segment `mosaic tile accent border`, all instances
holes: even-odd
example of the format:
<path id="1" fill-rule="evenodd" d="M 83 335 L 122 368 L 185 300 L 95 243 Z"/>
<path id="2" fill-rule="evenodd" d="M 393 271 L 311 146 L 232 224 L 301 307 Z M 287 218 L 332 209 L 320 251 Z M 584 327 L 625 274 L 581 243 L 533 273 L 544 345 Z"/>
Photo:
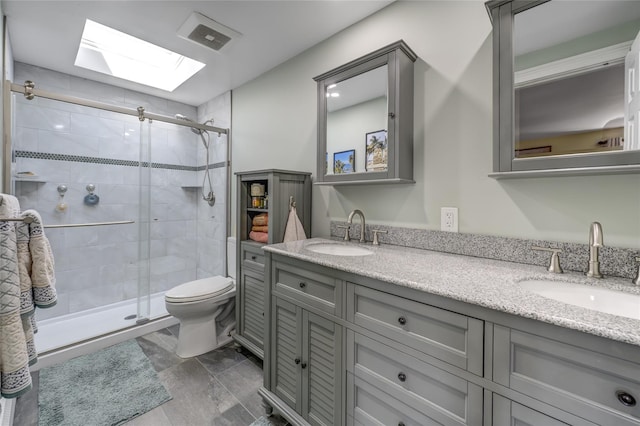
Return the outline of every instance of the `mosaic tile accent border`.
<path id="1" fill-rule="evenodd" d="M 589 244 L 584 244 L 522 239 L 474 234 L 457 233 L 376 225 L 366 225 L 366 241 L 372 241 L 371 229 L 380 229 L 388 233 L 379 235 L 380 244 L 388 244 L 456 254 L 484 258 L 548 267 L 551 253 L 530 250 L 532 246 L 561 248 L 560 259 L 561 267 L 567 271 L 587 271 L 589 256 Z M 614 276 L 631 279 L 635 277 L 638 270 L 638 263 L 634 259 L 640 256 L 640 250 L 605 246 L 600 248 L 600 270 L 606 276 Z M 337 226 L 345 226 L 346 222 L 330 221 L 330 237 L 343 238 L 345 231 Z M 360 224 L 351 224 L 351 237 L 360 235 Z"/>
<path id="2" fill-rule="evenodd" d="M 143 167 L 148 167 L 149 163 L 132 160 L 122 160 L 97 157 L 71 155 L 67 154 L 58 154 L 16 150 L 13 155 L 17 158 L 42 159 L 46 160 L 63 161 L 97 164 L 138 167 L 141 163 Z M 187 166 L 163 163 L 155 163 L 151 162 L 151 168 L 191 171 L 201 171 L 205 170 L 207 166 Z M 226 166 L 226 161 L 208 165 L 209 169 L 222 168 Z"/>

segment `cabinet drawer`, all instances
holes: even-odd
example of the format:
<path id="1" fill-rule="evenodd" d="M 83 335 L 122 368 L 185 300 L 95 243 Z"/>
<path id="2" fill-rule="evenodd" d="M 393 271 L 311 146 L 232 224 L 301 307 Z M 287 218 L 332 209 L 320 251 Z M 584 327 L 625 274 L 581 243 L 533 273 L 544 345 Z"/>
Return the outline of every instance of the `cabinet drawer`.
<path id="1" fill-rule="evenodd" d="M 311 271 L 294 267 L 283 263 L 275 262 L 275 271 L 274 290 L 291 297 L 298 301 L 308 304 L 328 313 L 335 315 L 339 314 L 340 310 L 337 306 L 338 296 L 338 291 L 335 278 Z"/>
<path id="2" fill-rule="evenodd" d="M 431 418 L 416 410 L 412 406 L 384 392 L 362 379 L 347 372 L 347 389 L 348 424 L 353 425 L 382 426 L 388 425 L 423 426 L 449 425 L 457 423 L 443 423 Z"/>
<path id="3" fill-rule="evenodd" d="M 494 381 L 598 424 L 607 425 L 640 425 L 640 365 L 629 361 L 600 353 L 591 350 L 501 326 L 494 326 Z M 610 342 L 607 351 L 614 354 L 616 342 Z M 635 399 L 635 406 L 624 400 L 626 397 Z M 620 397 L 627 405 L 619 400 L 618 394 L 625 395 Z"/>
<path id="4" fill-rule="evenodd" d="M 493 394 L 493 418 L 492 425 L 497 426 L 524 425 L 547 426 L 567 426 L 568 424 L 553 418 L 503 397 L 499 395 Z"/>
<path id="5" fill-rule="evenodd" d="M 265 258 L 263 250 L 261 248 L 252 246 L 247 244 L 243 244 L 242 249 L 242 255 L 241 257 L 243 266 L 252 269 L 262 272 L 264 271 Z"/>
<path id="6" fill-rule="evenodd" d="M 360 378 L 407 404 L 427 417 L 437 420 L 438 424 L 457 425 L 482 425 L 483 393 L 482 388 L 463 379 L 358 333 L 349 331 L 347 341 L 347 365 L 356 378 Z"/>
<path id="7" fill-rule="evenodd" d="M 348 320 L 391 339 L 478 375 L 483 375 L 483 342 L 484 336 L 483 321 L 389 294 L 354 284 L 349 284 L 348 297 Z"/>

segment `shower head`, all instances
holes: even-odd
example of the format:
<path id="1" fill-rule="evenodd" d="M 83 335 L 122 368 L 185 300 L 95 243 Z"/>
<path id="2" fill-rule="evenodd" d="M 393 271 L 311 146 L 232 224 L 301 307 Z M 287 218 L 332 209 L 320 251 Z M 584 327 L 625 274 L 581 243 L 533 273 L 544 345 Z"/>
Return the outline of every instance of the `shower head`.
<path id="1" fill-rule="evenodd" d="M 180 114 L 175 114 L 175 117 L 176 119 L 188 122 L 194 122 L 193 120 L 184 115 Z M 193 127 L 191 127 L 191 131 L 196 134 L 201 135 L 202 135 L 203 132 L 204 131 Z"/>

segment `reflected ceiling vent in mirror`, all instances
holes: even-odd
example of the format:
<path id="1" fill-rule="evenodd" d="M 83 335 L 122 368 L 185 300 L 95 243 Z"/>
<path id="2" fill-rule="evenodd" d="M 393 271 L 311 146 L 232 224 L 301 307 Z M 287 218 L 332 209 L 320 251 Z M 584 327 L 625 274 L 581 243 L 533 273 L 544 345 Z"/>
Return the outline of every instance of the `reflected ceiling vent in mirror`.
<path id="1" fill-rule="evenodd" d="M 242 37 L 242 34 L 227 27 L 197 12 L 193 12 L 179 29 L 177 34 L 181 37 L 209 48 L 216 51 L 220 51 L 225 46 L 234 38 Z"/>

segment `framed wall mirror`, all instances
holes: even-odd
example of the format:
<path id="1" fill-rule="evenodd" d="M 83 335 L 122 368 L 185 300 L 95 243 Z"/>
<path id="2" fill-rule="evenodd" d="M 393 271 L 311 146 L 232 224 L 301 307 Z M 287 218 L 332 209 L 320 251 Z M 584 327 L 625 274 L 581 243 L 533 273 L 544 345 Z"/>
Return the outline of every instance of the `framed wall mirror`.
<path id="1" fill-rule="evenodd" d="M 492 178 L 544 175 L 613 173 L 640 173 L 640 140 L 638 133 L 640 102 L 640 42 L 635 42 L 640 31 L 640 2 L 609 0 L 570 1 L 548 0 L 493 0 L 486 3 L 493 23 L 494 75 L 494 164 Z"/>
<path id="2" fill-rule="evenodd" d="M 318 159 L 316 184 L 413 183 L 413 64 L 417 57 L 403 41 L 399 41 L 341 66 L 314 78 L 318 87 Z"/>

